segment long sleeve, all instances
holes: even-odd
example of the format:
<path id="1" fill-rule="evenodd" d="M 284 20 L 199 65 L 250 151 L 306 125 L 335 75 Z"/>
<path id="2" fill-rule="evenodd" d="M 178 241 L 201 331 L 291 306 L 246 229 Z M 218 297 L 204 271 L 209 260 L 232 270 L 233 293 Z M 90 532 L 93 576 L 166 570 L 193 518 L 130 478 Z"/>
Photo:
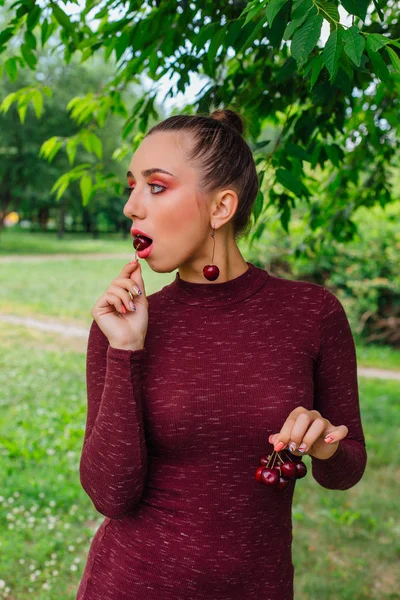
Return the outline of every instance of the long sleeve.
<path id="1" fill-rule="evenodd" d="M 368 462 L 360 412 L 358 388 L 356 350 L 349 322 L 342 304 L 332 292 L 324 288 L 320 322 L 320 345 L 314 371 L 314 407 L 335 426 L 346 425 L 348 429 L 348 435 L 341 441 L 334 455 L 325 460 L 311 457 L 313 478 L 322 486 L 328 489 L 345 490 L 354 486 L 362 477 Z"/>
<path id="2" fill-rule="evenodd" d="M 80 479 L 82 486 L 99 512 L 109 518 L 118 519 L 139 502 L 144 488 L 147 471 L 147 451 L 144 430 L 140 373 L 142 360 L 148 355 L 145 348 L 134 351 L 113 348 L 94 320 L 89 333 L 86 366 L 87 399 L 88 399 L 86 428 L 80 463 Z"/>

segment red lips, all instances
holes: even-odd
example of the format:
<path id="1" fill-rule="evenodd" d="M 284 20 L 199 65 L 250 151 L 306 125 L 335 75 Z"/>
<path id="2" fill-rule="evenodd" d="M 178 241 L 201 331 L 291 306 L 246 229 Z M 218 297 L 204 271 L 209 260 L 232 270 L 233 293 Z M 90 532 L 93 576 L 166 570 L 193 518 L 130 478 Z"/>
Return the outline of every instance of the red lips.
<path id="1" fill-rule="evenodd" d="M 132 228 L 131 231 L 131 235 L 133 236 L 137 236 L 142 235 L 151 239 L 153 239 L 148 234 L 138 229 L 134 228 Z"/>

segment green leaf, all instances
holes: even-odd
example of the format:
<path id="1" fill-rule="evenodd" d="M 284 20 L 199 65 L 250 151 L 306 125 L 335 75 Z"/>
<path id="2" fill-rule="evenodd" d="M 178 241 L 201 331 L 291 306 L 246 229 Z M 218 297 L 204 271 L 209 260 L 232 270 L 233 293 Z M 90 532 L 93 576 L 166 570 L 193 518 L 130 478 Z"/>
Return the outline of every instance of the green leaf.
<path id="1" fill-rule="evenodd" d="M 308 56 L 316 45 L 320 37 L 323 21 L 323 17 L 320 15 L 314 15 L 306 21 L 304 25 L 298 30 L 296 32 L 293 38 L 291 46 L 291 53 L 293 57 L 297 62 L 298 66 L 302 66 L 306 61 Z"/>
<path id="2" fill-rule="evenodd" d="M 252 212 L 254 216 L 254 223 L 256 223 L 262 211 L 264 198 L 262 191 L 259 188 L 253 207 Z"/>
<path id="3" fill-rule="evenodd" d="M 89 200 L 92 189 L 92 180 L 90 175 L 88 174 L 84 174 L 86 175 L 83 175 L 80 181 L 80 188 L 82 196 L 83 204 L 83 206 L 86 206 Z"/>
<path id="4" fill-rule="evenodd" d="M 367 11 L 369 4 L 369 0 L 341 0 L 341 2 L 346 11 L 351 14 L 357 16 L 364 21 L 366 17 Z"/>
<path id="5" fill-rule="evenodd" d="M 207 56 L 211 71 L 215 73 L 215 66 L 216 68 L 215 61 L 216 55 L 219 48 L 223 43 L 223 40 L 226 33 L 226 26 L 223 26 L 212 38 L 207 52 Z"/>
<path id="6" fill-rule="evenodd" d="M 389 84 L 391 79 L 390 73 L 386 64 L 383 60 L 379 53 L 372 50 L 368 47 L 368 39 L 366 44 L 368 55 L 372 64 L 374 72 L 381 80 Z"/>
<path id="7" fill-rule="evenodd" d="M 285 187 L 297 195 L 301 195 L 303 190 L 301 181 L 296 178 L 292 173 L 293 172 L 281 168 L 276 171 L 276 180 L 280 183 Z"/>
<path id="8" fill-rule="evenodd" d="M 382 9 L 381 9 L 377 0 L 373 0 L 374 5 L 376 10 L 377 10 L 378 15 L 382 23 L 384 20 L 384 15 Z"/>
<path id="9" fill-rule="evenodd" d="M 74 27 L 68 16 L 57 4 L 51 3 L 51 6 L 53 10 L 53 14 L 56 20 L 63 28 L 68 30 L 69 31 L 73 31 Z"/>
<path id="10" fill-rule="evenodd" d="M 44 142 L 41 147 L 39 153 L 39 157 L 43 157 L 50 162 L 61 147 L 62 143 L 57 136 L 53 136 Z"/>
<path id="11" fill-rule="evenodd" d="M 20 50 L 21 50 L 21 54 L 24 60 L 27 65 L 31 70 L 35 70 L 35 67 L 37 63 L 37 59 L 36 57 L 31 50 L 26 44 L 22 44 Z"/>
<path id="12" fill-rule="evenodd" d="M 47 19 L 44 19 L 41 25 L 41 42 L 42 48 L 43 48 L 48 38 L 50 37 L 51 33 L 51 28 Z"/>
<path id="13" fill-rule="evenodd" d="M 7 59 L 5 63 L 5 69 L 11 81 L 15 81 L 17 77 L 18 73 L 16 61 L 16 59 L 12 57 L 12 58 Z"/>
<path id="14" fill-rule="evenodd" d="M 338 146 L 334 144 L 330 145 L 329 144 L 324 146 L 325 151 L 332 163 L 332 164 L 338 168 L 340 168 L 340 158 L 338 148 Z"/>
<path id="15" fill-rule="evenodd" d="M 288 154 L 290 156 L 296 157 L 296 158 L 310 162 L 311 158 L 310 156 L 305 149 L 297 144 L 294 143 L 289 141 L 290 142 L 286 142 L 285 146 L 285 150 Z"/>
<path id="16" fill-rule="evenodd" d="M 382 48 L 388 44 L 391 43 L 392 40 L 389 38 L 380 34 L 368 34 L 366 42 L 366 46 L 367 50 L 371 50 L 371 51 L 375 52 Z"/>
<path id="17" fill-rule="evenodd" d="M 0 46 L 4 45 L 13 37 L 14 33 L 14 28 L 10 27 L 9 27 L 0 32 Z"/>
<path id="18" fill-rule="evenodd" d="M 342 50 L 342 43 L 343 29 L 337 29 L 332 31 L 327 41 L 324 49 L 322 53 L 325 65 L 330 73 L 330 81 L 336 76 L 339 66 L 339 61 Z"/>
<path id="19" fill-rule="evenodd" d="M 330 1 L 326 0 L 319 0 L 318 5 L 320 12 L 325 19 L 330 23 L 337 27 L 340 21 L 340 18 L 337 5 Z"/>
<path id="20" fill-rule="evenodd" d="M 38 90 L 34 90 L 34 91 L 31 98 L 32 102 L 36 115 L 37 118 L 40 118 L 43 108 L 43 97 L 40 91 Z"/>
<path id="21" fill-rule="evenodd" d="M 311 84 L 310 89 L 312 90 L 314 86 L 318 79 L 321 70 L 323 66 L 323 57 L 321 53 L 316 57 L 315 63 L 313 65 L 311 77 L 310 82 Z"/>
<path id="22" fill-rule="evenodd" d="M 21 123 L 24 124 L 28 106 L 27 102 L 17 106 L 17 108 L 18 112 Z"/>
<path id="23" fill-rule="evenodd" d="M 73 165 L 75 159 L 77 148 L 78 140 L 76 137 L 72 137 L 67 141 L 66 146 L 66 151 L 68 159 L 70 165 Z"/>
<path id="24" fill-rule="evenodd" d="M 8 94 L 3 100 L 0 106 L 0 112 L 6 113 L 9 109 L 10 107 L 17 98 L 17 93 L 15 92 L 11 92 L 13 93 Z"/>
<path id="25" fill-rule="evenodd" d="M 39 5 L 35 5 L 29 12 L 28 14 L 27 21 L 27 27 L 29 31 L 33 30 L 34 28 L 38 23 L 41 15 L 42 10 Z"/>
<path id="26" fill-rule="evenodd" d="M 29 49 L 33 50 L 36 49 L 36 39 L 32 32 L 28 30 L 24 32 L 24 38 L 25 42 Z"/>
<path id="27" fill-rule="evenodd" d="M 391 48 L 388 46 L 386 46 L 386 50 L 388 54 L 393 66 L 398 73 L 400 73 L 400 59 L 396 52 Z"/>
<path id="28" fill-rule="evenodd" d="M 361 61 L 361 57 L 363 53 L 365 46 L 365 40 L 363 36 L 359 34 L 359 29 L 355 26 L 351 26 L 351 27 L 343 31 L 344 50 L 347 55 L 353 62 L 356 66 L 360 66 Z"/>
<path id="29" fill-rule="evenodd" d="M 95 133 L 89 132 L 89 137 L 91 149 L 96 155 L 100 160 L 102 157 L 102 143 L 99 137 L 94 134 Z"/>
<path id="30" fill-rule="evenodd" d="M 318 10 L 311 0 L 298 0 L 293 6 L 291 13 L 291 20 L 286 27 L 283 35 L 283 39 L 287 41 L 291 39 L 295 31 L 303 24 L 306 19 L 318 14 Z"/>
<path id="31" fill-rule="evenodd" d="M 257 1 L 249 3 L 239 17 L 239 19 L 247 12 L 246 18 L 244 22 L 244 26 L 245 25 L 263 10 L 264 10 L 265 6 L 265 2 L 259 2 L 259 0 L 255 0 Z"/>
<path id="32" fill-rule="evenodd" d="M 271 27 L 273 22 L 276 16 L 279 12 L 283 6 L 289 0 L 271 0 L 268 4 L 266 10 L 266 15 L 268 20 L 268 24 L 271 29 Z"/>

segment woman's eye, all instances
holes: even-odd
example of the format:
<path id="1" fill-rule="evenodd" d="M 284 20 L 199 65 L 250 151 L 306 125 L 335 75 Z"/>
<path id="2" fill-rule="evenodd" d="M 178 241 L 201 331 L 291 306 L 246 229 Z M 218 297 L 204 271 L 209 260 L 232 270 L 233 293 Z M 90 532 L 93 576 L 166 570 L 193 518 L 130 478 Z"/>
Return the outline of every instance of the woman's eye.
<path id="1" fill-rule="evenodd" d="M 155 192 L 153 193 L 158 194 L 160 193 L 167 188 L 165 188 L 165 187 L 158 184 L 154 184 L 155 183 L 151 184 L 147 184 L 152 188 L 153 187 L 156 187 L 161 188 L 161 192 Z"/>
<path id="2" fill-rule="evenodd" d="M 165 187 L 158 184 L 154 184 L 154 183 L 152 184 L 148 184 L 151 188 L 156 187 L 161 188 L 161 191 L 156 192 L 152 192 L 155 194 L 158 194 L 165 190 L 166 189 Z M 130 195 L 135 188 L 130 186 L 130 187 L 125 188 L 124 192 Z"/>

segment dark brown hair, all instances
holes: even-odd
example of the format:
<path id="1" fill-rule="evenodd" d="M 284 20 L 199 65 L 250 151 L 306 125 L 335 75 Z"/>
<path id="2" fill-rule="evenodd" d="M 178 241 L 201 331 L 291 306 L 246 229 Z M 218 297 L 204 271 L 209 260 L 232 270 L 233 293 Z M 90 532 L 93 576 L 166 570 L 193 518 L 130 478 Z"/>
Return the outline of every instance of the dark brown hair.
<path id="1" fill-rule="evenodd" d="M 233 227 L 235 239 L 247 233 L 252 225 L 250 219 L 253 205 L 259 189 L 259 181 L 253 156 L 250 148 L 243 136 L 244 126 L 242 117 L 235 111 L 227 109 L 213 111 L 210 115 L 175 115 L 168 118 L 151 128 L 145 137 L 155 132 L 170 131 L 189 131 L 193 134 L 194 144 L 187 153 L 188 160 L 198 168 L 202 175 L 199 184 L 201 191 L 205 193 L 213 192 L 226 187 L 230 187 L 236 191 L 239 200 L 237 209 L 233 218 Z"/>

